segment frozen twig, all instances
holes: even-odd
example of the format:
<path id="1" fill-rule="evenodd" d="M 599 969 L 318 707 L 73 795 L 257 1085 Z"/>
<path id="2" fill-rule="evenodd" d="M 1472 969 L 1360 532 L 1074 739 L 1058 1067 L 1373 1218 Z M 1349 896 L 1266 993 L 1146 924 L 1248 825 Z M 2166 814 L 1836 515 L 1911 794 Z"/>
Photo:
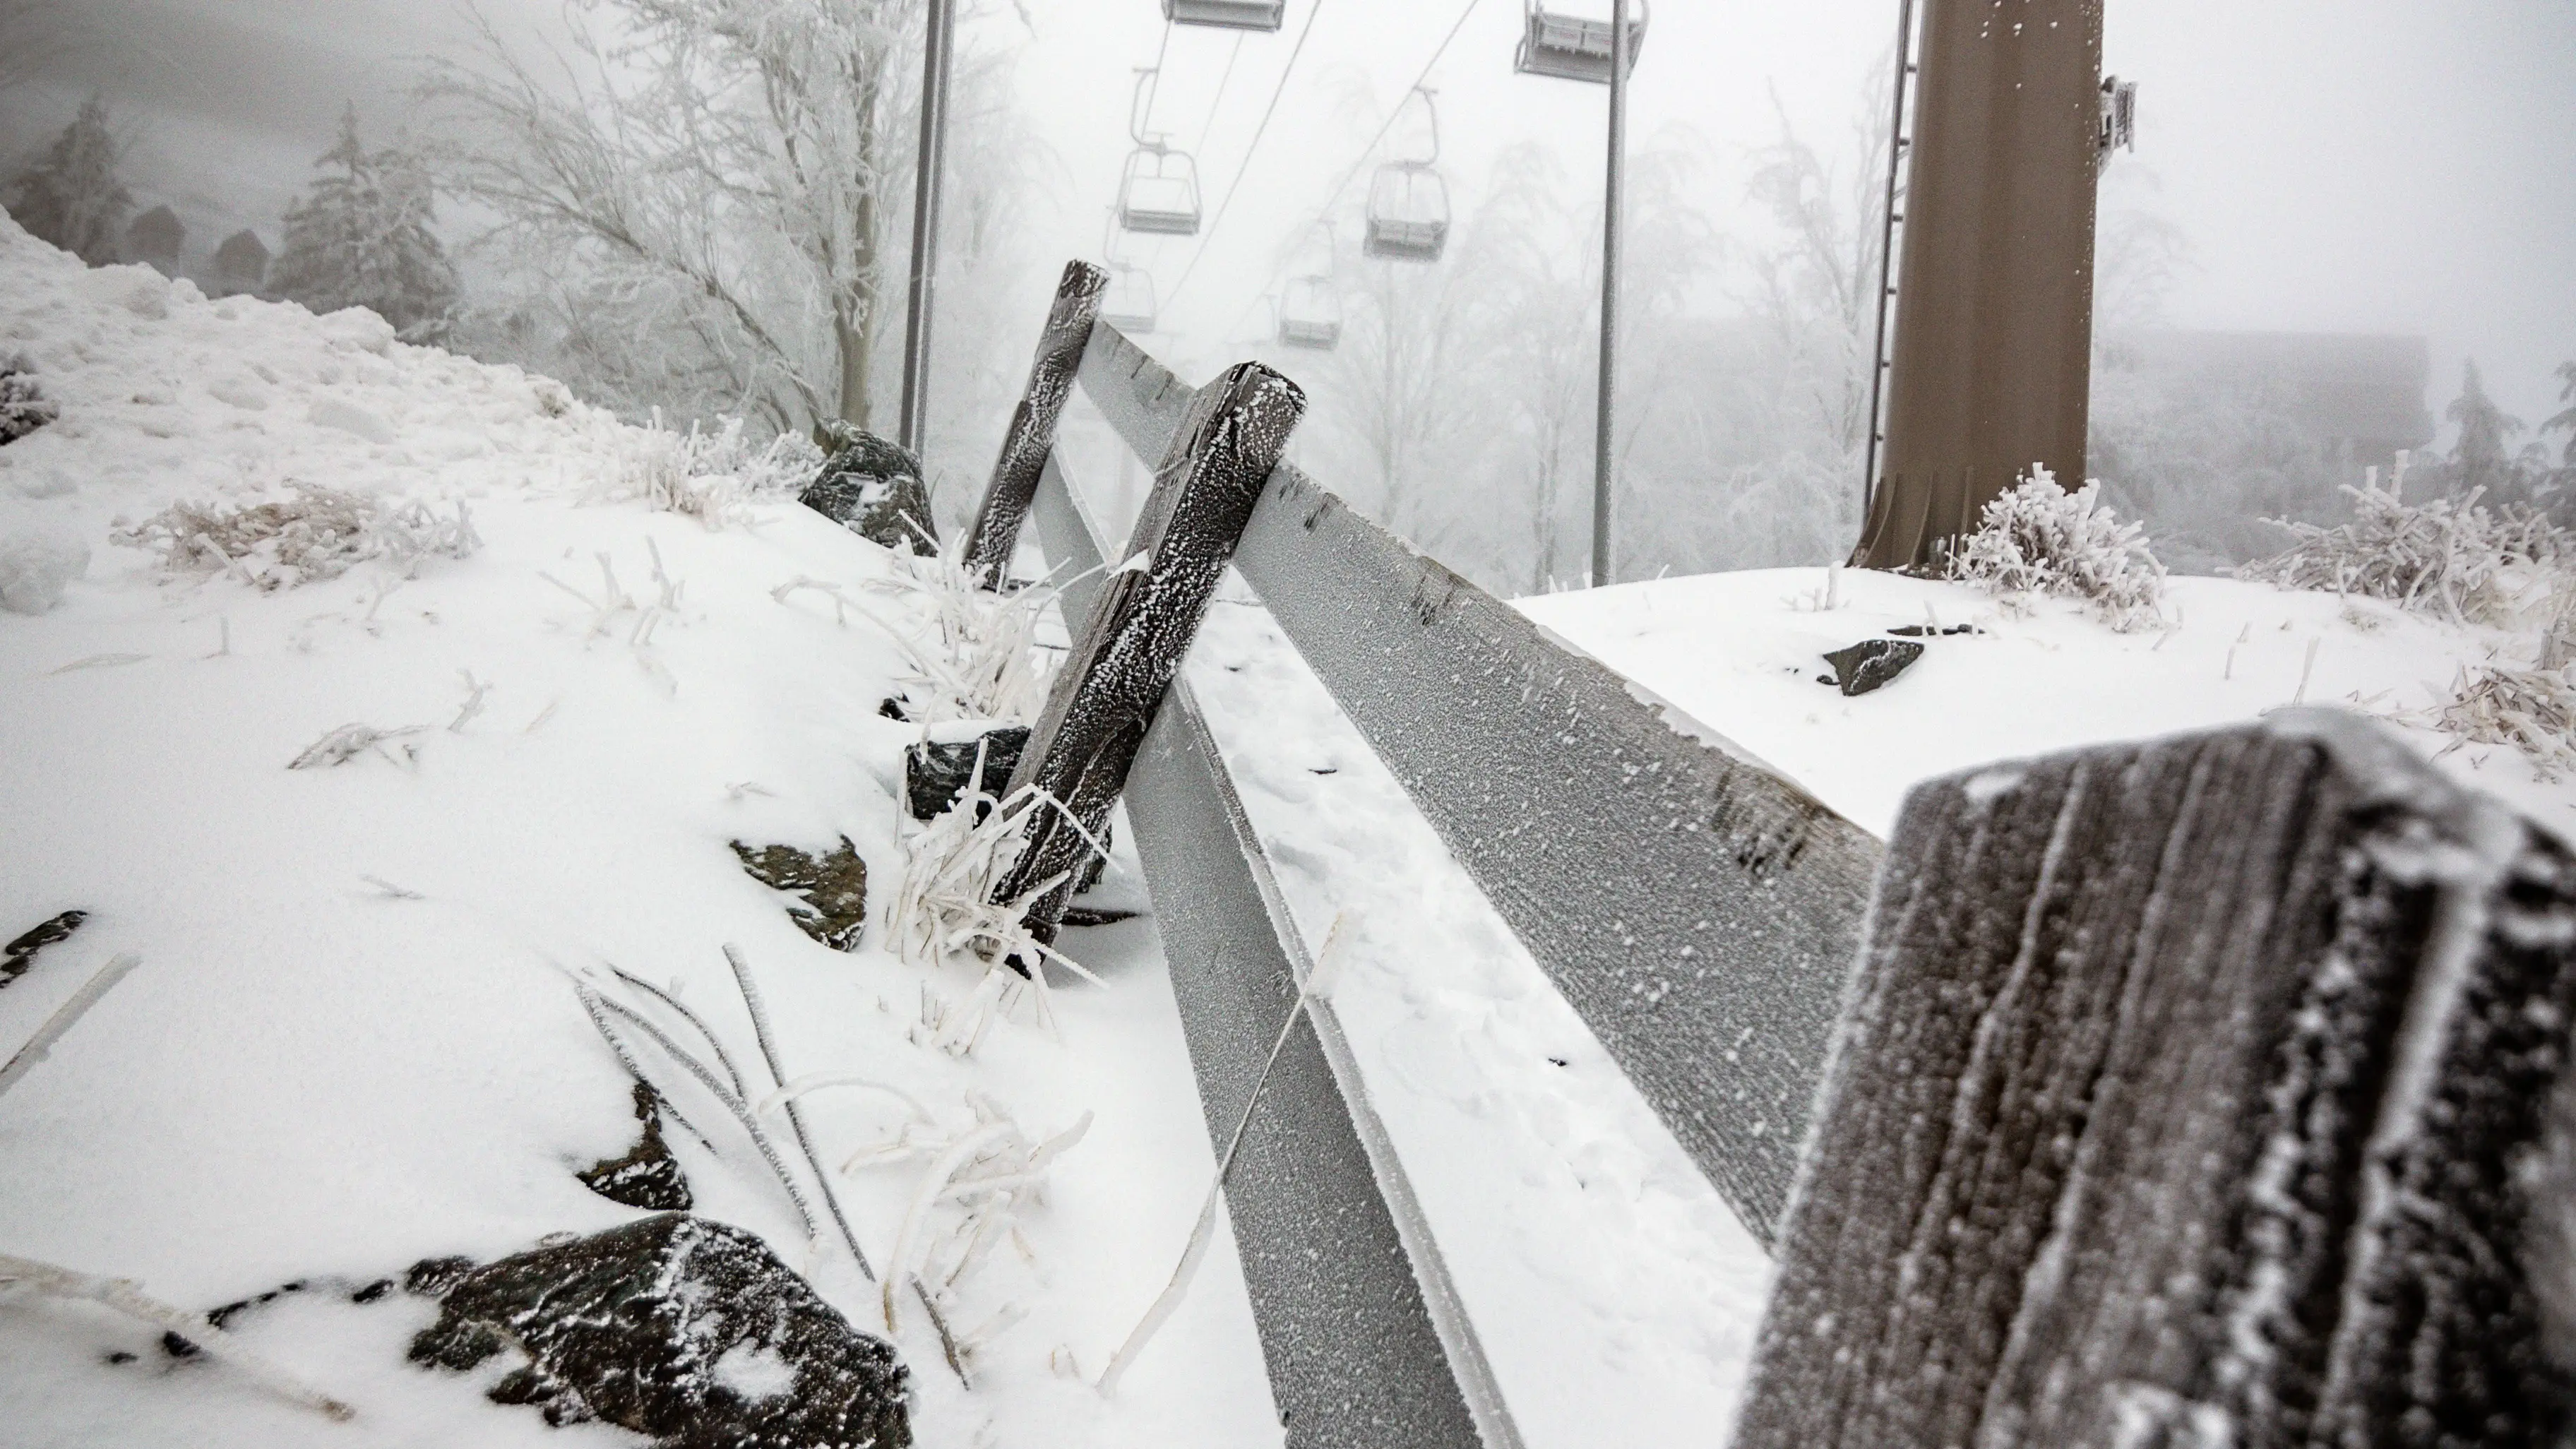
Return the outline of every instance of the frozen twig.
<path id="1" fill-rule="evenodd" d="M 422 727 L 410 726 L 383 731 L 359 722 L 335 727 L 290 761 L 286 768 L 296 770 L 337 766 L 371 750 L 392 763 L 401 764 L 381 748 L 384 741 L 419 733 Z"/>
<path id="2" fill-rule="evenodd" d="M 1225 1180 L 1277 1061 L 1299 1021 L 1316 1003 L 1328 1000 L 1339 972 L 1346 917 L 1336 916 L 1324 946 L 1290 1010 L 1239 1117 L 1205 1195 L 1196 1223 L 1169 1281 L 1104 1370 L 1096 1388 L 1104 1395 L 1114 1393 L 1117 1383 L 1159 1329 L 1181 1303 L 1212 1238 L 1216 1212 Z"/>
<path id="3" fill-rule="evenodd" d="M 863 1276 L 873 1281 L 876 1275 L 859 1243 L 811 1141 L 795 1097 L 782 1091 L 787 1080 L 758 987 L 738 946 L 728 942 L 722 947 L 754 1026 L 756 1038 L 779 1092 L 772 1093 L 784 1107 L 793 1135 L 808 1166 L 814 1174 L 837 1229 Z"/>
<path id="4" fill-rule="evenodd" d="M 113 986 L 140 963 L 139 955 L 122 953 L 111 959 L 37 1030 L 33 1036 L 0 1069 L 0 1093 L 4 1093 L 37 1063 L 47 1058 L 53 1045 Z"/>
<path id="5" fill-rule="evenodd" d="M 484 707 L 484 702 L 492 687 L 488 682 L 478 681 L 470 670 L 461 670 L 461 674 L 469 692 L 467 700 L 458 713 L 447 726 L 447 732 L 461 734 L 466 724 L 479 715 Z"/>
<path id="6" fill-rule="evenodd" d="M 246 1346 L 236 1337 L 202 1317 L 146 1296 L 134 1280 L 84 1274 L 39 1261 L 0 1254 L 0 1286 L 11 1285 L 55 1298 L 91 1301 L 174 1334 L 278 1396 L 341 1422 L 354 1418 L 355 1411 L 349 1404 L 316 1390 Z"/>

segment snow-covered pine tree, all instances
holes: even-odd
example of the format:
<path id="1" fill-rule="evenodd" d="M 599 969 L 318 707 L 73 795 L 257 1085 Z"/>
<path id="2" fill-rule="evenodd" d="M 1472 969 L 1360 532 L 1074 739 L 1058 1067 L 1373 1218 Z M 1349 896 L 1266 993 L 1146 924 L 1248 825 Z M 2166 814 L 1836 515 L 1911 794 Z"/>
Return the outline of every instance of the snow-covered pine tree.
<path id="1" fill-rule="evenodd" d="M 343 111 L 337 143 L 315 162 L 321 176 L 284 217 L 282 249 L 267 274 L 270 292 L 321 313 L 362 306 L 377 311 L 407 339 L 416 340 L 442 332 L 459 296 L 455 271 L 433 231 L 434 193 L 425 170 L 399 145 L 370 151 L 362 144 L 353 103 Z"/>
<path id="2" fill-rule="evenodd" d="M 2484 389 L 2480 370 L 2473 359 L 2464 363 L 2462 391 L 2444 412 L 2447 419 L 2459 425 L 2459 434 L 2447 470 L 2452 491 L 2464 493 L 2472 488 L 2484 490 L 2489 502 L 2528 502 L 2529 489 L 2511 449 L 2511 440 L 2525 428 L 2522 420 L 2505 415 Z"/>
<path id="3" fill-rule="evenodd" d="M 115 264 L 132 198 L 114 174 L 119 152 L 104 100 L 95 94 L 82 104 L 77 116 L 39 161 L 13 179 L 9 188 L 8 211 L 31 234 L 76 255 L 92 266 Z"/>

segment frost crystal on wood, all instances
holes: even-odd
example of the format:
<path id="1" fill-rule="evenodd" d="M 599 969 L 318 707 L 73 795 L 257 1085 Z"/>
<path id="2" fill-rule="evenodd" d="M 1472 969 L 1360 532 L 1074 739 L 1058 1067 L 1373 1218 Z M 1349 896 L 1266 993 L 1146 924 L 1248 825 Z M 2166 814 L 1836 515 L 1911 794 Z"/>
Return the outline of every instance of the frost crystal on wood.
<path id="1" fill-rule="evenodd" d="M 2349 716 L 2294 709 L 2258 725 L 1997 766 L 1924 785 L 1909 798 L 1894 838 L 1792 1207 L 1737 1445 L 2554 1445 L 2567 1422 L 2566 1378 L 2546 1366 L 2542 1305 L 2568 1296 L 2536 1281 L 2564 1214 L 2534 1200 L 2549 1101 L 2568 1079 L 2569 1011 L 2576 1006 L 2576 858 L 2499 806 L 2448 785 L 2379 731 Z"/>

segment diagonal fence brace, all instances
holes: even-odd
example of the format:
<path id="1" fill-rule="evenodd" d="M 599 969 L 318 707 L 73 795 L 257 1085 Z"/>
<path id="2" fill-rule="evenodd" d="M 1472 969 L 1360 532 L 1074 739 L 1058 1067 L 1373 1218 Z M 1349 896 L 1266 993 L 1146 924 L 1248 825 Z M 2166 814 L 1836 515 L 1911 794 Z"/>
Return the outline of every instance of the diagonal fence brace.
<path id="1" fill-rule="evenodd" d="M 1024 848 L 993 889 L 996 903 L 1016 902 L 1036 891 L 1025 918 L 1039 941 L 1051 940 L 1082 868 L 1127 779 L 1128 772 L 1268 478 L 1307 403 L 1296 384 L 1259 363 L 1242 363 L 1200 390 L 1172 439 L 1125 552 L 1099 590 L 1010 781 L 1008 794 L 1033 785 L 1062 807 L 1029 811 Z"/>
<path id="2" fill-rule="evenodd" d="M 964 565 L 979 587 L 995 591 L 1003 586 L 1008 565 L 1057 434 L 1061 415 L 1077 379 L 1081 358 L 1098 315 L 1109 278 L 1106 270 L 1076 259 L 1066 264 L 1038 345 L 1024 394 L 1014 413 L 965 548 Z"/>

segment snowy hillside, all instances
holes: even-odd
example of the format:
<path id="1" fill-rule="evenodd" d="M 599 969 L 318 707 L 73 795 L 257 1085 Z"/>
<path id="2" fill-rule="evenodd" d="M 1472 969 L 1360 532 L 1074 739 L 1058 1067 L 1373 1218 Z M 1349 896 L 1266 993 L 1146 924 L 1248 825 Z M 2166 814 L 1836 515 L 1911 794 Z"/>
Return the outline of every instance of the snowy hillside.
<path id="1" fill-rule="evenodd" d="M 433 1308 L 398 1291 L 361 1306 L 352 1293 L 434 1255 L 488 1258 L 643 1216 L 588 1191 L 575 1173 L 636 1143 L 628 1078 L 577 1002 L 570 974 L 659 1011 L 607 973 L 616 966 L 694 1007 L 761 1087 L 760 1057 L 721 947 L 736 942 L 768 998 L 788 1076 L 857 1071 L 898 1091 L 821 1091 L 802 1105 L 829 1166 L 897 1135 L 934 1146 L 1001 1117 L 1040 1137 L 1090 1121 L 1008 1243 L 958 1278 L 957 1332 L 995 1322 L 966 1393 L 910 1300 L 898 1331 L 922 1445 L 1278 1442 L 1233 1250 L 1221 1242 L 1180 1317 L 1109 1402 L 1082 1383 L 1135 1321 L 1185 1235 L 1212 1162 L 1149 920 L 1068 936 L 1110 989 L 1059 992 L 1054 1035 L 1021 1011 L 963 1058 L 932 1048 L 922 1015 L 975 983 L 810 941 L 727 848 L 732 840 L 826 851 L 846 835 L 884 901 L 902 870 L 894 794 L 912 727 L 877 713 L 911 666 L 875 623 L 814 590 L 772 597 L 799 577 L 827 581 L 899 629 L 922 625 L 885 552 L 760 488 L 758 460 L 685 451 L 572 402 L 555 384 L 399 343 L 372 315 L 203 298 L 140 267 L 88 271 L 0 220 L 0 356 L 22 354 L 60 418 L 0 450 L 0 681 L 0 939 L 73 909 L 89 919 L 0 988 L 0 1041 L 14 1051 L 111 956 L 141 962 L 0 1100 L 0 1252 L 118 1278 L 194 1312 L 301 1284 L 228 1320 L 243 1342 L 358 1411 L 337 1425 L 94 1305 L 16 1298 L 0 1308 L 0 1419 L 13 1446 L 643 1443 L 597 1424 L 557 1434 L 533 1411 L 484 1401 L 499 1364 L 464 1380 L 402 1360 Z M 717 1107 L 673 1091 L 692 1128 L 667 1133 L 702 1212 L 756 1230 L 858 1327 L 883 1329 L 880 1301 L 827 1225 L 812 1246 L 780 1186 Z M 229 560 L 109 541 L 175 503 L 297 505 L 299 484 L 347 492 L 366 527 L 333 535 L 328 518 Z M 882 1270 L 925 1173 L 922 1156 L 889 1155 L 836 1178 L 861 1245 Z M 288 765 L 351 723 L 386 735 L 342 761 Z M 959 1205 L 928 1209 L 911 1254 L 958 1226 Z"/>

